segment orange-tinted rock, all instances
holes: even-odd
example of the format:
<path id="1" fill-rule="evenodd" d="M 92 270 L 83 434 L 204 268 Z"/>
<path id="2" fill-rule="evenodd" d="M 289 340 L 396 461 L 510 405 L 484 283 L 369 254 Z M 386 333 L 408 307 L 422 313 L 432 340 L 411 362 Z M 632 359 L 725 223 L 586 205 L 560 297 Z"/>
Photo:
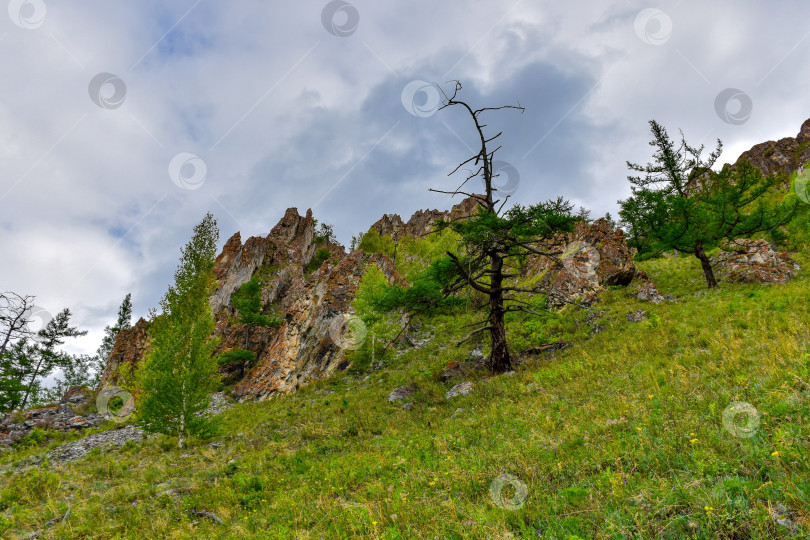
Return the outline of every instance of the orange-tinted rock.
<path id="1" fill-rule="evenodd" d="M 142 317 L 132 328 L 123 330 L 119 332 L 100 381 L 99 388 L 103 388 L 118 385 L 122 371 L 130 374 L 137 366 L 145 355 L 149 347 L 148 324 Z"/>
<path id="2" fill-rule="evenodd" d="M 450 211 L 430 210 L 417 210 L 405 224 L 398 214 L 387 214 L 371 226 L 378 234 L 385 235 L 397 240 L 405 236 L 420 237 L 430 233 L 438 220 L 452 221 L 471 216 L 476 212 L 479 205 L 475 198 L 468 197 L 452 207 Z"/>
<path id="3" fill-rule="evenodd" d="M 635 252 L 627 246 L 621 229 L 614 230 L 605 219 L 599 219 L 589 226 L 583 222 L 578 223 L 573 233 L 562 234 L 538 246 L 545 252 L 556 254 L 556 260 L 548 257 L 538 256 L 530 257 L 523 276 L 543 274 L 542 284 L 548 291 L 548 298 L 551 305 L 560 306 L 577 301 L 588 304 L 595 300 L 597 293 L 607 286 L 616 285 L 628 285 L 636 274 L 636 270 L 633 259 Z"/>
<path id="4" fill-rule="evenodd" d="M 338 370 L 345 369 L 349 364 L 345 357 L 345 352 L 359 347 L 365 337 L 362 328 L 357 328 L 353 337 L 347 335 L 346 321 L 351 315 L 351 304 L 366 268 L 375 263 L 391 281 L 400 281 L 392 262 L 380 254 L 369 256 L 360 251 L 356 251 L 338 261 L 326 263 L 306 280 L 292 272 L 287 272 L 288 285 L 275 297 L 285 315 L 284 321 L 267 345 L 259 351 L 258 363 L 234 390 L 241 398 L 262 400 L 280 394 L 289 394 L 308 382 L 326 377 Z M 348 325 L 363 324 L 356 319 Z"/>

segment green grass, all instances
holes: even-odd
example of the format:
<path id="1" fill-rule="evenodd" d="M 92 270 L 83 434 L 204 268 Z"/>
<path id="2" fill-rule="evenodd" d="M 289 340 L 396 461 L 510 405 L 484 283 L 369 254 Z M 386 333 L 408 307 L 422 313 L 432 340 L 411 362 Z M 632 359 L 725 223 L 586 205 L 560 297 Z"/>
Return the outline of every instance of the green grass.
<path id="1" fill-rule="evenodd" d="M 768 514 L 779 503 L 794 513 L 793 521 L 810 531 L 810 312 L 809 271 L 784 286 L 721 285 L 720 290 L 706 291 L 696 258 L 650 260 L 640 264 L 664 294 L 672 294 L 677 302 L 654 305 L 636 301 L 623 289 L 606 290 L 597 306 L 604 332 L 590 337 L 584 313 L 570 307 L 541 327 L 527 329 L 526 320 L 514 319 L 509 337 L 527 347 L 562 337 L 575 343 L 570 349 L 523 364 L 514 375 L 477 379 L 474 394 L 448 401 L 435 377 L 448 361 L 463 359 L 473 345 L 455 346 L 474 314 L 472 308 L 435 316 L 424 324 L 436 337 L 421 349 L 387 356 L 385 368 L 355 378 L 342 375 L 308 386 L 295 395 L 266 402 L 236 405 L 224 413 L 224 430 L 219 449 L 196 441 L 184 457 L 171 440 L 157 439 L 130 444 L 120 450 L 95 452 L 79 462 L 20 473 L 7 471 L 0 481 L 0 536 L 9 537 L 42 527 L 40 538 L 508 538 L 776 538 L 789 536 Z M 761 413 L 761 423 L 753 438 L 734 438 L 723 426 L 723 411 L 733 401 L 749 402 Z M 495 505 L 490 495 L 490 484 L 501 474 L 512 474 L 526 484 L 527 496 L 522 507 L 512 511 Z M 386 401 L 389 390 L 412 381 L 419 387 L 410 411 Z M 648 311 L 648 320 L 629 324 L 624 315 L 639 308 Z M 224 525 L 190 514 L 194 510 L 209 510 L 224 520 Z M 72 509 L 66 521 L 45 529 L 43 523 Z M 0 457 L 1 466 L 21 457 Z"/>

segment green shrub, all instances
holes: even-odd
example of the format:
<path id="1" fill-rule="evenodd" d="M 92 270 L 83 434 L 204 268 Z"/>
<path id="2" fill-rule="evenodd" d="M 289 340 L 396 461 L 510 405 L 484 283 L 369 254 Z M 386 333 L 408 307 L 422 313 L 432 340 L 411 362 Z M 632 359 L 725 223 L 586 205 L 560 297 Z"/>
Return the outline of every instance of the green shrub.
<path id="1" fill-rule="evenodd" d="M 319 269 L 324 262 L 329 258 L 331 254 L 328 249 L 318 249 L 312 260 L 305 266 L 305 274 L 309 274 Z"/>

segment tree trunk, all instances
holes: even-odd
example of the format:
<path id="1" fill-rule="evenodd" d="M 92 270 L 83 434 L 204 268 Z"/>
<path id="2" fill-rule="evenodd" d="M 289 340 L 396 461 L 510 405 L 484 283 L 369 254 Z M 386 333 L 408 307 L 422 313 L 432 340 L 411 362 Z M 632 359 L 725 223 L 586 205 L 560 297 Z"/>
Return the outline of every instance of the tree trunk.
<path id="1" fill-rule="evenodd" d="M 504 373 L 512 370 L 511 359 L 508 351 L 505 333 L 504 306 L 502 286 L 503 278 L 502 274 L 503 260 L 496 252 L 490 256 L 490 268 L 492 272 L 490 300 L 490 308 L 489 319 L 491 343 L 490 368 L 491 373 Z"/>
<path id="2" fill-rule="evenodd" d="M 697 244 L 695 251 L 695 256 L 700 260 L 708 288 L 710 289 L 718 287 L 709 258 L 705 253 L 702 244 Z"/>

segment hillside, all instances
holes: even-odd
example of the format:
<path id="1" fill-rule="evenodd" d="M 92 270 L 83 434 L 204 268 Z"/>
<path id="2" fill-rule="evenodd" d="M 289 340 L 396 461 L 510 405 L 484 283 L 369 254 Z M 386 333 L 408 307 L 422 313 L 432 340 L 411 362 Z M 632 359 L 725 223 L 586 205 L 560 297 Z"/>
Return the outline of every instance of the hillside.
<path id="1" fill-rule="evenodd" d="M 80 462 L 18 472 L 6 469 L 2 495 L 5 534 L 29 532 L 71 508 L 69 520 L 42 531 L 41 538 L 87 537 L 304 538 L 495 538 L 688 537 L 761 538 L 788 537 L 789 528 L 777 524 L 772 514 L 790 526 L 808 527 L 808 437 L 810 384 L 810 293 L 807 270 L 785 286 L 728 285 L 708 294 L 696 276 L 697 260 L 671 259 L 645 262 L 641 266 L 675 302 L 655 306 L 627 296 L 622 290 L 608 290 L 599 305 L 604 331 L 583 340 L 584 321 L 561 323 L 561 335 L 575 343 L 570 349 L 529 361 L 510 376 L 475 378 L 473 394 L 446 400 L 448 385 L 435 381 L 446 362 L 463 358 L 465 352 L 450 346 L 467 320 L 464 313 L 434 317 L 428 324 L 437 336 L 419 349 L 404 352 L 384 368 L 365 375 L 335 377 L 313 384 L 283 399 L 237 405 L 223 413 L 224 435 L 214 443 L 199 443 L 182 455 L 171 441 L 155 440 L 126 444 L 122 449 L 95 452 Z M 762 416 L 753 438 L 734 437 L 723 426 L 723 410 L 733 401 L 751 402 Z M 489 493 L 490 483 L 501 474 L 512 474 L 527 485 L 525 504 L 515 511 L 494 506 Z M 409 382 L 418 385 L 408 410 L 385 399 L 392 389 Z M 650 314 L 644 322 L 629 323 L 624 315 L 641 308 Z M 23 450 L 2 457 L 7 466 L 33 451 Z M 212 511 L 224 524 L 190 514 L 195 510 Z"/>

